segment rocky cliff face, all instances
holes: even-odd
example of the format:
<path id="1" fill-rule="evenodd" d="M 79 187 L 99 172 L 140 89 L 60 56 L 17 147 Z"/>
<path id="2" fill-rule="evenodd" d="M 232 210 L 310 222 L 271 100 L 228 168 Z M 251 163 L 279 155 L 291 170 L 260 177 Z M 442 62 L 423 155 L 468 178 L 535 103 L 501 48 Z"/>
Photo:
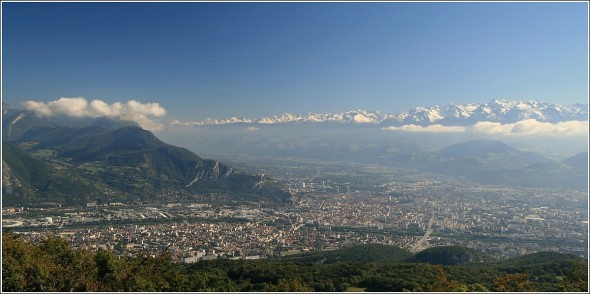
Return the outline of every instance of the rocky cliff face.
<path id="1" fill-rule="evenodd" d="M 3 160 L 2 161 L 2 192 L 5 193 L 9 194 L 13 194 L 17 191 L 15 190 L 22 188 L 22 184 L 18 179 L 13 173 L 9 165 Z"/>
<path id="2" fill-rule="evenodd" d="M 209 160 L 205 160 L 201 162 L 198 162 L 194 168 L 194 176 L 190 182 L 186 187 L 189 187 L 196 183 L 200 181 L 216 181 L 222 178 L 226 178 L 230 176 L 235 172 L 233 168 L 227 166 L 219 163 L 220 162 Z"/>

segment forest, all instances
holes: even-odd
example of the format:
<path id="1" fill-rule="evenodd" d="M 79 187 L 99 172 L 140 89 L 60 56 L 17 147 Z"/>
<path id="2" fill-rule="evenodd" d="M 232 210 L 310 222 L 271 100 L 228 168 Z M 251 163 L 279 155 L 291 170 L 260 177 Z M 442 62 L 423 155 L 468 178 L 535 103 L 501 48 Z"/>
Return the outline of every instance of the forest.
<path id="1" fill-rule="evenodd" d="M 142 255 L 131 257 L 121 257 L 108 250 L 99 249 L 95 252 L 83 249 L 72 249 L 67 241 L 59 237 L 50 237 L 39 243 L 24 241 L 16 233 L 2 232 L 2 291 L 80 292 L 93 291 L 172 292 L 228 292 L 251 291 L 281 292 L 380 291 L 388 292 L 417 291 L 447 292 L 451 291 L 544 292 L 588 292 L 588 261 L 572 255 L 550 252 L 540 252 L 504 260 L 494 260 L 468 248 L 453 246 L 427 249 L 415 255 L 393 246 L 367 244 L 329 252 L 317 252 L 298 254 L 281 258 L 272 258 L 257 260 L 238 260 L 220 259 L 187 264 L 174 262 L 171 252 L 164 250 L 156 256 Z"/>

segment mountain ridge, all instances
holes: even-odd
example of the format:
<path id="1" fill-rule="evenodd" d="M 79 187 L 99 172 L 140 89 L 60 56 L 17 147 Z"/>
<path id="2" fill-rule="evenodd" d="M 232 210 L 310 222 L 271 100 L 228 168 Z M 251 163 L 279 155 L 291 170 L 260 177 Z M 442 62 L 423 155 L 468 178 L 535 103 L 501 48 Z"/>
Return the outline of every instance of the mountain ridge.
<path id="1" fill-rule="evenodd" d="M 487 103 L 453 104 L 441 106 L 436 105 L 428 107 L 418 106 L 398 114 L 384 113 L 379 111 L 355 110 L 339 113 L 315 113 L 297 114 L 287 113 L 254 119 L 236 116 L 228 118 L 209 118 L 202 121 L 182 122 L 178 120 L 172 120 L 169 125 L 178 126 L 206 126 L 236 124 L 270 125 L 279 124 L 318 123 L 350 124 L 357 125 L 398 126 L 413 124 L 423 126 L 438 124 L 446 126 L 467 126 L 484 121 L 489 122 L 512 123 L 528 119 L 534 119 L 540 122 L 546 122 L 555 123 L 564 121 L 579 120 L 584 121 L 588 120 L 588 104 L 557 105 L 536 100 L 522 101 L 514 101 L 495 99 Z"/>
<path id="2" fill-rule="evenodd" d="M 197 194 L 212 194 L 219 193 L 243 200 L 289 202 L 292 195 L 277 182 L 262 174 L 247 174 L 214 160 L 204 159 L 186 149 L 162 142 L 151 132 L 136 126 L 121 126 L 117 123 L 109 123 L 102 121 L 96 126 L 72 127 L 56 126 L 29 128 L 15 140 L 3 142 L 3 161 L 3 192 L 7 195 L 2 199 L 11 203 L 19 203 L 19 195 L 27 194 L 27 201 L 41 197 L 50 200 L 58 201 L 65 198 L 58 195 L 60 191 L 52 188 L 51 182 L 71 186 L 73 182 L 66 180 L 70 178 L 86 183 L 100 191 L 92 198 L 104 201 L 127 199 L 146 199 L 160 195 Z M 65 201 L 71 203 L 82 203 L 91 199 L 67 193 Z M 37 167 L 44 167 L 47 171 L 34 181 L 30 180 Z M 14 187 L 19 189 L 5 189 L 5 187 Z M 23 191 L 23 193 L 11 193 L 14 191 Z"/>

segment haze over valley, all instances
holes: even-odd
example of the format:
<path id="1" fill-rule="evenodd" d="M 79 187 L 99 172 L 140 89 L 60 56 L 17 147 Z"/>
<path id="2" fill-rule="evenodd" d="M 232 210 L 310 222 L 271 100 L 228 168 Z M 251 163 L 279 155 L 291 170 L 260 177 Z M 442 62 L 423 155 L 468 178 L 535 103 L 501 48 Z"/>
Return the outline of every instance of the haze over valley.
<path id="1" fill-rule="evenodd" d="M 551 121 L 537 122 L 544 115 L 542 111 L 503 109 L 499 113 L 512 112 L 512 116 L 524 119 L 516 122 L 498 119 L 494 122 L 501 126 L 513 125 L 512 132 L 498 134 L 475 131 L 472 127 L 485 122 L 464 123 L 460 131 L 447 132 L 440 129 L 457 127 L 425 124 L 416 132 L 382 123 L 359 124 L 352 121 L 332 123 L 328 121 L 264 123 L 239 123 L 192 126 L 169 125 L 154 133 L 140 128 L 136 122 L 101 116 L 75 117 L 64 114 L 40 115 L 40 111 L 15 108 L 4 105 L 3 204 L 8 206 L 49 207 L 96 205 L 108 207 L 114 203 L 165 205 L 190 202 L 224 207 L 229 204 L 244 208 L 256 203 L 293 209 L 311 209 L 319 201 L 338 208 L 346 198 L 355 205 L 388 199 L 394 203 L 415 204 L 431 201 L 438 204 L 401 223 L 389 225 L 375 219 L 357 220 L 352 226 L 403 229 L 414 223 L 424 229 L 424 218 L 436 211 L 454 214 L 456 201 L 483 201 L 494 216 L 504 204 L 521 201 L 539 209 L 574 209 L 577 215 L 587 208 L 583 195 L 588 191 L 588 153 L 584 142 L 587 138 L 587 105 L 564 106 L 552 105 L 553 113 Z M 287 217 L 290 223 L 336 225 L 335 220 L 321 214 L 313 216 L 297 214 Z M 548 105 L 535 102 L 523 103 L 502 101 L 505 105 Z M 107 209 L 90 220 L 118 214 Z M 408 249 L 427 246 L 423 240 L 420 245 L 407 240 Z M 185 147 L 195 152 L 161 142 L 158 137 Z M 530 218 L 539 217 L 539 213 L 519 212 Z M 37 222 L 20 219 L 19 223 L 38 226 Z M 438 234 L 446 229 L 441 222 L 436 222 Z M 516 127 L 523 122 L 538 129 Z M 79 223 L 70 219 L 60 225 Z M 487 117 L 502 117 L 489 111 Z M 350 226 L 345 220 L 338 226 Z M 521 198 L 526 195 L 536 195 L 532 198 Z M 173 212 L 164 218 L 174 218 Z M 536 112 L 535 120 L 528 117 Z M 559 128 L 561 134 L 550 129 Z M 434 196 L 431 192 L 440 189 Z"/>
<path id="2" fill-rule="evenodd" d="M 588 2 L 435 2 L 99 2 L 1 2 L 2 26 L 2 292 L 275 292 L 588 292 L 589 125 L 588 108 Z"/>

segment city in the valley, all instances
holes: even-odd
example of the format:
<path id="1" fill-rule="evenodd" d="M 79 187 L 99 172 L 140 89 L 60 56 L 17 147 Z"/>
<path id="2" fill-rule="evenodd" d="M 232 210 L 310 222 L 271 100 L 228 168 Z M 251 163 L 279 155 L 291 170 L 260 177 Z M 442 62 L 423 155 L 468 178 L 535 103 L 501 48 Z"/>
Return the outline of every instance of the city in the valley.
<path id="1" fill-rule="evenodd" d="M 124 203 L 118 202 L 107 203 L 89 202 L 84 206 L 68 207 L 52 203 L 40 203 L 34 207 L 3 207 L 3 229 L 12 231 L 26 239 L 41 240 L 49 236 L 59 235 L 69 240 L 73 247 L 94 250 L 101 248 L 112 250 L 123 257 L 146 252 L 154 256 L 166 249 L 170 251 L 178 262 L 192 263 L 200 260 L 223 259 L 257 259 L 282 256 L 309 251 L 332 250 L 354 245 L 374 243 L 395 245 L 416 252 L 433 246 L 460 245 L 478 249 L 498 258 L 507 258 L 540 251 L 552 251 L 575 254 L 586 259 L 588 255 L 588 225 L 587 192 L 574 190 L 511 187 L 476 184 L 438 177 L 421 177 L 388 174 L 374 166 L 353 164 L 334 166 L 315 164 L 303 166 L 293 164 L 274 171 L 278 179 L 287 183 L 294 196 L 292 203 L 286 204 L 240 201 L 223 194 L 193 195 L 180 195 L 173 193 L 158 196 L 165 202 Z M 342 168 L 357 171 L 343 173 Z"/>

